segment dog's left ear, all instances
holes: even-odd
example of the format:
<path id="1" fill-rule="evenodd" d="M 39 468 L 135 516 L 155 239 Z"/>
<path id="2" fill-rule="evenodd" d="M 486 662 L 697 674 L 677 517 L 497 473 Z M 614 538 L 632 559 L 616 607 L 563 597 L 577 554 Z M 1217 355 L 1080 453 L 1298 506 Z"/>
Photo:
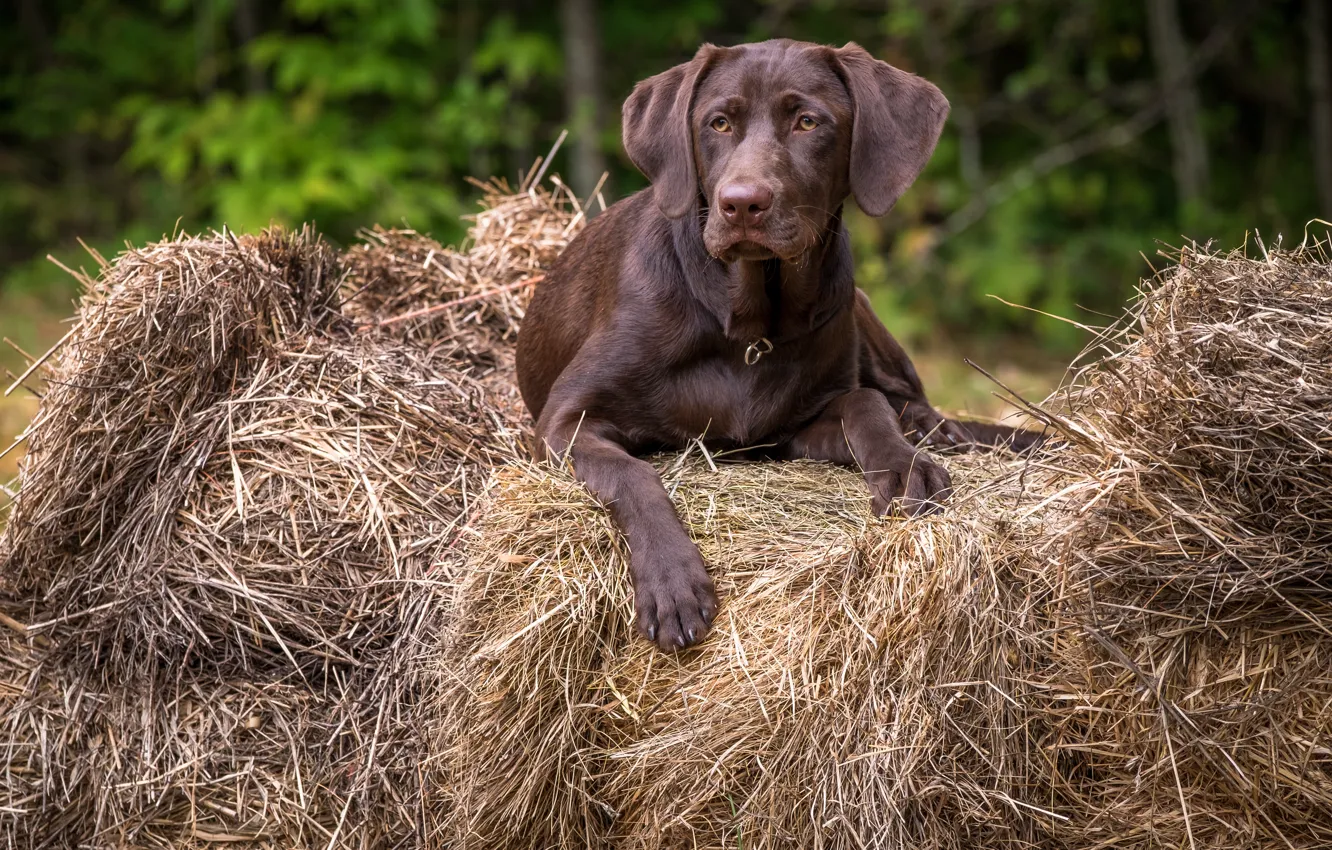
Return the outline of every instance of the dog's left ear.
<path id="1" fill-rule="evenodd" d="M 858 205 L 870 216 L 881 216 L 889 210 L 923 170 L 935 148 L 949 111 L 949 102 L 936 86 L 924 79 L 877 60 L 854 42 L 833 51 L 835 67 L 840 73 L 853 100 L 853 124 L 849 171 L 850 187 Z"/>

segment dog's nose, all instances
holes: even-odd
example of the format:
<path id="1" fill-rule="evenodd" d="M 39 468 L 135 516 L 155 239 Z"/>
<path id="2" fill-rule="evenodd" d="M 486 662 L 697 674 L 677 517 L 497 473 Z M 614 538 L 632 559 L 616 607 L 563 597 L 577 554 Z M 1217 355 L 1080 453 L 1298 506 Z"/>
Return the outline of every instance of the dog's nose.
<path id="1" fill-rule="evenodd" d="M 728 184 L 719 191 L 719 203 L 723 214 L 728 222 L 746 227 L 758 225 L 773 203 L 773 192 L 764 186 L 749 184 Z"/>

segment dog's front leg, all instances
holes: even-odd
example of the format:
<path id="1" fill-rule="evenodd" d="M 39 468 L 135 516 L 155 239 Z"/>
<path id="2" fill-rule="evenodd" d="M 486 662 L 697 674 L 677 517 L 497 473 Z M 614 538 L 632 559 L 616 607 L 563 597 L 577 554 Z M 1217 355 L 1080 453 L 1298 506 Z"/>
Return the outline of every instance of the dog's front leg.
<path id="1" fill-rule="evenodd" d="M 913 516 L 937 511 L 952 492 L 948 472 L 909 443 L 904 435 L 896 413 L 880 391 L 863 388 L 848 392 L 832 401 L 816 419 L 793 437 L 783 448 L 782 455 L 790 459 L 807 458 L 861 468 L 871 492 L 873 511 L 879 515 L 886 514 L 895 502 L 900 503 L 905 513 Z"/>
<path id="2" fill-rule="evenodd" d="M 715 590 L 696 545 L 689 539 L 655 469 L 610 437 L 615 433 L 605 423 L 558 416 L 538 424 L 538 437 L 544 454 L 571 457 L 576 476 L 607 509 L 629 542 L 637 629 L 664 651 L 678 650 L 699 642 L 709 630 L 717 609 Z"/>

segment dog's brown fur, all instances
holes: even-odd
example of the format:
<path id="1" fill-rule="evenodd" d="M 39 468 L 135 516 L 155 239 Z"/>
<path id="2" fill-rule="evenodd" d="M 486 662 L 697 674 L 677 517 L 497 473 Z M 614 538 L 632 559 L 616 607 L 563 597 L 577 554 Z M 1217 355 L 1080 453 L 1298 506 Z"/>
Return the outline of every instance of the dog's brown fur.
<path id="1" fill-rule="evenodd" d="M 623 107 L 625 149 L 653 186 L 609 208 L 574 240 L 537 289 L 518 340 L 518 377 L 524 400 L 537 421 L 538 455 L 570 455 L 577 475 L 608 508 L 629 541 L 639 630 L 665 650 L 688 646 L 705 635 L 718 608 L 712 582 L 653 468 L 636 454 L 701 438 L 710 446 L 782 458 L 811 458 L 862 468 L 879 514 L 897 502 L 910 515 L 937 509 L 949 494 L 949 474 L 913 446 L 908 434 L 929 444 L 1035 442 L 1027 432 L 946 421 L 931 407 L 907 354 L 876 318 L 864 293 L 856 289 L 841 208 L 850 195 L 871 216 L 886 213 L 927 164 L 949 110 L 945 97 L 929 82 L 875 60 L 854 43 L 838 49 L 786 40 L 730 48 L 702 47 L 692 61 L 640 83 Z"/>

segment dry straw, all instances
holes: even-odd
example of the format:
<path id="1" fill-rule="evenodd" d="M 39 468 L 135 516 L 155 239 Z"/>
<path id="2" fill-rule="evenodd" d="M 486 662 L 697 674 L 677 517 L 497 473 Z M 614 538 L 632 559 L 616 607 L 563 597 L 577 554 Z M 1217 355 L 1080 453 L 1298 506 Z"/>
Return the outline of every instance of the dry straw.
<path id="1" fill-rule="evenodd" d="M 467 699 L 453 692 L 441 707 L 444 756 L 457 797 L 448 829 L 457 846 L 538 847 L 989 847 L 1033 838 L 1030 774 L 1042 772 L 1041 753 L 1025 752 L 1024 712 L 1014 698 L 1040 633 L 1033 604 L 1045 591 L 1008 556 L 1041 530 L 1038 518 L 1014 519 L 1039 500 L 1030 483 L 1050 473 L 1010 459 L 971 455 L 952 460 L 957 500 L 952 515 L 911 522 L 872 519 L 859 475 L 814 464 L 719 464 L 715 472 L 701 459 L 660 463 L 691 535 L 701 546 L 725 601 L 713 634 L 697 652 L 663 656 L 634 634 L 626 551 L 609 523 L 570 476 L 527 465 L 500 470 L 484 533 L 470 556 L 455 639 L 443 663 L 467 685 Z"/>
<path id="2" fill-rule="evenodd" d="M 7 535 L 6 590 L 27 600 L 25 633 L 50 642 L 14 714 L 18 724 L 56 704 L 46 727 L 14 728 L 16 741 L 32 735 L 22 768 L 42 773 L 41 795 L 22 804 L 28 841 L 56 846 L 162 844 L 185 838 L 262 836 L 288 826 L 293 839 L 325 844 L 339 828 L 350 838 L 411 829 L 421 807 L 413 728 L 404 714 L 422 684 L 400 669 L 403 648 L 438 625 L 407 584 L 427 581 L 448 548 L 470 487 L 476 489 L 489 438 L 480 389 L 461 378 L 427 372 L 413 351 L 355 339 L 334 306 L 340 277 L 333 254 L 309 231 L 237 240 L 227 235 L 179 239 L 124 254 L 90 285 L 73 335 L 50 374 Z"/>
<path id="3" fill-rule="evenodd" d="M 363 243 L 350 249 L 342 258 L 347 271 L 345 312 L 359 322 L 364 330 L 411 342 L 423 349 L 440 367 L 463 371 L 482 381 L 496 406 L 521 430 L 526 417 L 514 380 L 514 346 L 518 327 L 534 288 L 544 276 L 544 271 L 587 221 L 579 201 L 556 176 L 547 189 L 540 184 L 536 165 L 515 193 L 502 179 L 475 184 L 482 192 L 482 210 L 473 216 L 464 250 L 448 250 L 426 235 L 410 230 L 376 228 L 362 232 Z"/>
<path id="4" fill-rule="evenodd" d="M 1322 586 L 1332 554 L 1332 288 L 1323 244 L 1300 251 L 1271 253 L 1258 260 L 1191 248 L 1170 256 L 1172 270 L 1142 291 L 1132 318 L 1108 332 L 1096 349 L 1104 355 L 1077 373 L 1067 398 L 1084 465 L 1099 466 L 1100 485 L 1091 498 L 1105 502 L 1105 518 L 1133 530 L 1132 535 L 1114 535 L 1095 548 L 1094 577 L 1162 592 L 1194 612 L 1274 598 Z"/>
<path id="5" fill-rule="evenodd" d="M 1055 417 L 1077 450 L 1066 452 L 1071 475 L 1060 499 L 1068 516 L 1059 530 L 1064 574 L 1081 589 L 1070 601 L 1079 629 L 1053 653 L 1048 686 L 1033 703 L 1049 730 L 1039 745 L 1066 758 L 1055 783 L 1071 819 L 1059 833 L 1076 842 L 1110 845 L 1332 847 L 1332 586 L 1332 271 L 1325 242 L 1293 250 L 1219 254 L 1195 247 L 1168 256 L 1174 265 L 1143 288 L 1131 314 L 1098 341 L 1095 362 L 1078 372 Z"/>

